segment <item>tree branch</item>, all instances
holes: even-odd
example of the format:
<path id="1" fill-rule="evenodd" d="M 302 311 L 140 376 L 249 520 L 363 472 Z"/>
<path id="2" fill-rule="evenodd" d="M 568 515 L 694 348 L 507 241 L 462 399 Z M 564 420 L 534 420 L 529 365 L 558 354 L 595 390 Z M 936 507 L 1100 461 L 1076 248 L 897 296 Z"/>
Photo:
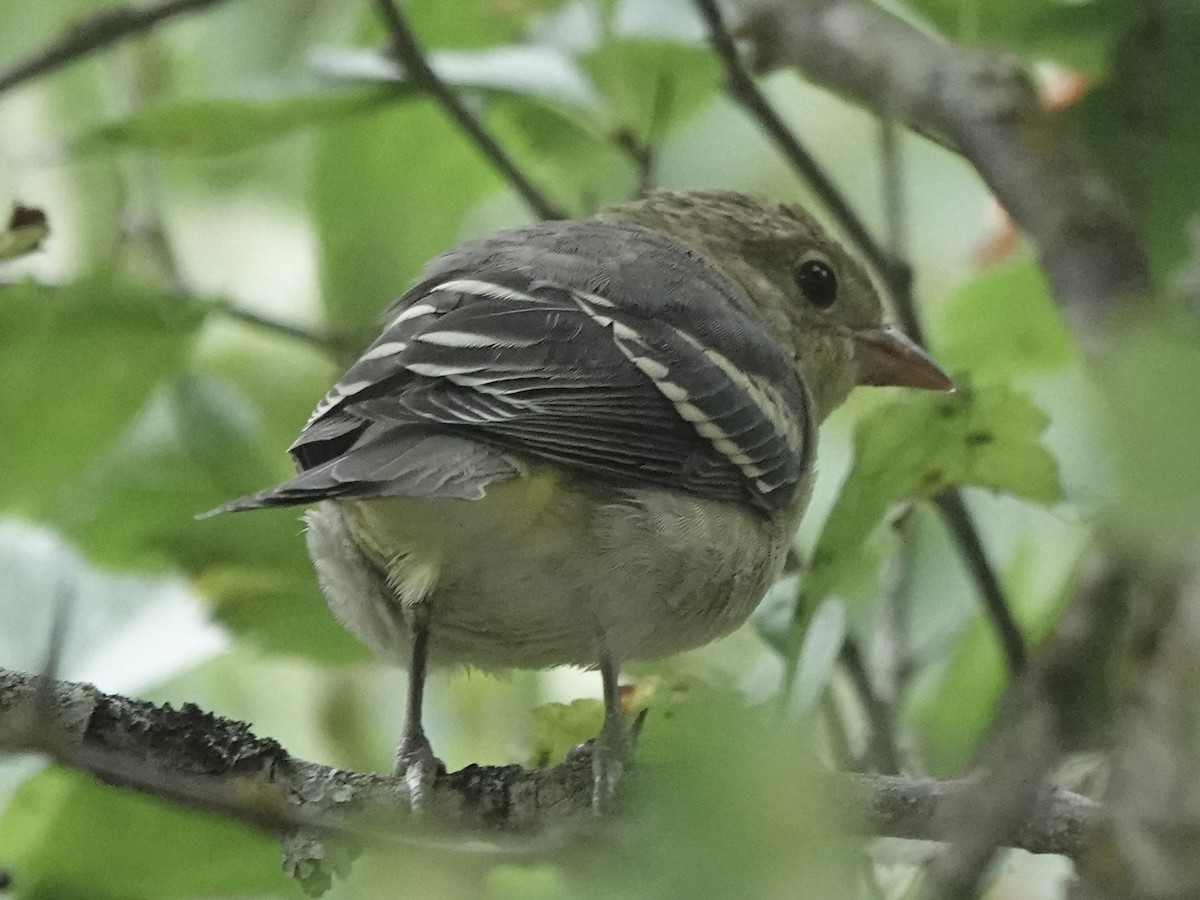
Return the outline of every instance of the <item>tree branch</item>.
<path id="1" fill-rule="evenodd" d="M 83 57 L 133 35 L 148 31 L 169 18 L 219 5 L 226 0 L 163 0 L 147 6 L 123 6 L 103 9 L 83 19 L 46 47 L 0 73 L 0 95 L 18 85 L 67 65 Z"/>
<path id="2" fill-rule="evenodd" d="M 1052 119 L 1041 108 L 1031 83 L 1015 62 L 1001 55 L 967 50 L 917 29 L 872 5 L 850 0 L 744 0 L 749 16 L 739 30 L 753 41 L 759 70 L 792 65 L 814 80 L 876 108 L 888 109 L 911 127 L 941 136 L 973 164 L 1017 224 L 1029 234 L 1061 302 L 1080 324 L 1092 331 L 1125 305 L 1146 292 L 1149 284 L 1149 265 L 1132 216 L 1103 181 L 1086 170 L 1057 137 Z"/>
<path id="3" fill-rule="evenodd" d="M 520 195 L 533 212 L 543 219 L 563 219 L 568 215 L 537 188 L 456 94 L 433 70 L 407 21 L 394 0 L 376 0 L 376 7 L 389 32 L 393 54 L 406 73 L 408 84 L 426 93 L 434 99 Z"/>
<path id="4" fill-rule="evenodd" d="M 276 833 L 302 828 L 379 840 L 401 840 L 412 831 L 407 785 L 401 778 L 335 769 L 293 757 L 273 739 L 256 737 L 245 723 L 219 717 L 186 703 L 179 709 L 99 692 L 93 687 L 0 669 L 0 750 L 10 752 L 43 751 L 106 782 L 226 815 Z M 496 839 L 570 833 L 570 825 L 591 823 L 592 771 L 588 750 L 579 747 L 558 767 L 530 770 L 518 766 L 472 767 L 438 776 L 430 793 L 425 819 L 453 831 Z M 868 833 L 916 839 L 934 838 L 941 809 L 968 789 L 969 782 L 942 782 L 877 775 L 844 775 L 846 797 Z M 1092 800 L 1051 789 L 1024 822 L 1007 834 L 1011 844 L 1034 852 L 1078 855 L 1099 808 Z"/>

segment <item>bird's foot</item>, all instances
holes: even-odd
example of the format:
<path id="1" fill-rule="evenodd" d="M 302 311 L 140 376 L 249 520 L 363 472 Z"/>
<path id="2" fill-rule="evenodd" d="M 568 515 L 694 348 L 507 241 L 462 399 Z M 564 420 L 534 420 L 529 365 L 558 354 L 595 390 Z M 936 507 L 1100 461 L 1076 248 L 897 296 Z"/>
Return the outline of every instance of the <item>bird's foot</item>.
<path id="1" fill-rule="evenodd" d="M 620 716 L 607 716 L 599 734 L 592 742 L 593 796 L 593 810 L 597 815 L 604 816 L 610 814 L 616 806 L 618 789 L 633 767 L 637 742 L 647 710 L 643 710 L 630 725 Z"/>
<path id="2" fill-rule="evenodd" d="M 445 765 L 434 754 L 430 743 L 422 731 L 414 733 L 406 733 L 397 751 L 395 770 L 396 777 L 403 780 L 407 786 L 411 808 L 414 813 L 420 813 L 427 803 L 431 795 L 433 784 L 438 775 L 445 772 Z"/>

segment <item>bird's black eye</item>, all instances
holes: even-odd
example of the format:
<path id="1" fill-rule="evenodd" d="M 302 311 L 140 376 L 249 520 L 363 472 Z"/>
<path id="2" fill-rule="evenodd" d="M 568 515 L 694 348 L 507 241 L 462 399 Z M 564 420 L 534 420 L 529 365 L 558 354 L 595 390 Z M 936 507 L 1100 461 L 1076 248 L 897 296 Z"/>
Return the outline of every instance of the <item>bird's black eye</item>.
<path id="1" fill-rule="evenodd" d="M 794 280 L 805 299 L 820 309 L 828 309 L 836 302 L 838 294 L 838 280 L 833 268 L 829 261 L 823 257 L 811 255 L 799 261 L 794 268 Z"/>

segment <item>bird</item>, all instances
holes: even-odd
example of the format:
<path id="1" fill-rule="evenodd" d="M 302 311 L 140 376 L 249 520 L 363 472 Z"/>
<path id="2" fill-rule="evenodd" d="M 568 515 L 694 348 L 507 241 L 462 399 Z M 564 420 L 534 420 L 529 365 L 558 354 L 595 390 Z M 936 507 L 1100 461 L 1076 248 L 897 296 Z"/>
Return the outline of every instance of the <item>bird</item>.
<path id="1" fill-rule="evenodd" d="M 605 718 L 592 750 L 594 808 L 608 810 L 632 754 L 633 731 L 620 706 L 619 666 L 699 647 L 741 626 L 779 575 L 812 489 L 819 424 L 860 384 L 952 391 L 952 381 L 920 347 L 884 321 L 881 297 L 863 267 L 803 208 L 731 190 L 660 191 L 607 207 L 587 218 L 547 221 L 506 229 L 458 245 L 431 259 L 408 290 L 386 309 L 378 336 L 322 399 L 290 448 L 297 475 L 209 513 L 305 505 L 306 541 L 319 583 L 335 618 L 378 656 L 408 669 L 406 713 L 395 766 L 416 805 L 442 769 L 422 726 L 422 700 L 429 666 L 538 669 L 567 664 L 600 671 Z"/>

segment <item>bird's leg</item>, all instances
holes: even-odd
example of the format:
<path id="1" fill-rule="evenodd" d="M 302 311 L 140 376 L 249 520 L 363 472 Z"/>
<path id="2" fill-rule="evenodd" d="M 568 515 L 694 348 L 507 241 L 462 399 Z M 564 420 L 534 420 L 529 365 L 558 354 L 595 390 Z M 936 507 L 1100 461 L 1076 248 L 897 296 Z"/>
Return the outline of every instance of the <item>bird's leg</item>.
<path id="1" fill-rule="evenodd" d="M 619 665 L 605 652 L 600 658 L 599 669 L 603 680 L 604 718 L 601 730 L 593 745 L 592 763 L 594 780 L 593 791 L 593 809 L 598 814 L 607 814 L 613 809 L 617 787 L 627 769 L 633 765 L 634 736 L 627 723 L 620 704 L 619 681 Z"/>
<path id="2" fill-rule="evenodd" d="M 406 712 L 401 741 L 397 751 L 395 773 L 407 782 L 411 804 L 414 810 L 419 809 L 443 765 L 433 752 L 422 725 L 422 708 L 427 664 L 430 623 L 430 610 L 428 602 L 420 601 L 415 606 L 412 623 L 412 645 L 408 684 Z"/>

